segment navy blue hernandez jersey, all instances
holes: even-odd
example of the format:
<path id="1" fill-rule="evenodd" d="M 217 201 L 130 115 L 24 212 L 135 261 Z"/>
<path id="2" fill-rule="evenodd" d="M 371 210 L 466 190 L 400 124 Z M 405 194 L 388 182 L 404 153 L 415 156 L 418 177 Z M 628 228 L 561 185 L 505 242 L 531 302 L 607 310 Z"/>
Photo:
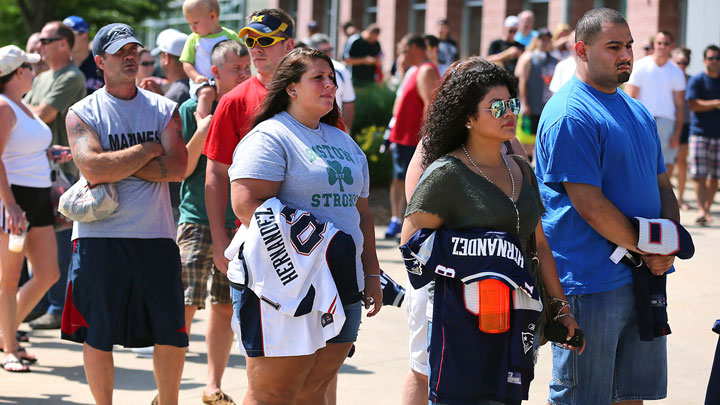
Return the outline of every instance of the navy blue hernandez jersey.
<path id="1" fill-rule="evenodd" d="M 536 325 L 542 306 L 526 265 L 518 239 L 511 234 L 478 228 L 460 231 L 441 228 L 437 230 L 420 229 L 401 249 L 411 283 L 416 289 L 436 280 L 430 346 L 429 400 L 446 404 L 473 404 L 482 399 L 516 402 L 528 398 L 529 385 L 533 378 L 534 358 L 533 345 Z M 496 279 L 507 285 L 510 291 L 510 329 L 503 333 L 485 333 L 479 329 L 479 282 L 486 279 Z"/>

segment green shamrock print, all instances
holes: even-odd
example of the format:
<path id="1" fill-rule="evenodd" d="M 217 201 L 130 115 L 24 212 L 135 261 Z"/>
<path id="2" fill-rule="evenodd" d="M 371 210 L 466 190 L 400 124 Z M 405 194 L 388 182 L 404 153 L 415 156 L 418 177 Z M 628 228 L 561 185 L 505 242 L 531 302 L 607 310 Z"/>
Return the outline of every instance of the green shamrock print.
<path id="1" fill-rule="evenodd" d="M 328 175 L 328 180 L 330 185 L 334 185 L 336 182 L 339 183 L 341 193 L 344 192 L 343 183 L 344 182 L 349 185 L 352 185 L 354 181 L 352 177 L 351 171 L 349 167 L 343 167 L 339 162 L 335 161 L 327 161 L 328 167 L 326 168 Z"/>

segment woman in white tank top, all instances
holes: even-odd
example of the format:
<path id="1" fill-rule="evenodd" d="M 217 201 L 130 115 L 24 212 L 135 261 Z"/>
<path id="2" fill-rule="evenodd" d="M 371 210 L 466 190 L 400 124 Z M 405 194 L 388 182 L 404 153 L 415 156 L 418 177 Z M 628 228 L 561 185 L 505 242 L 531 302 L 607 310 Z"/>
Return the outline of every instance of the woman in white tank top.
<path id="1" fill-rule="evenodd" d="M 30 90 L 33 78 L 33 73 L 30 64 L 39 62 L 39 55 L 25 53 L 16 46 L 0 47 L 0 123 L 0 156 L 0 223 L 2 230 L 0 237 L 0 329 L 5 357 L 1 367 L 10 372 L 30 372 L 27 363 L 36 362 L 35 358 L 19 346 L 16 336 L 18 325 L 59 277 L 55 235 L 53 228 L 54 213 L 50 197 L 50 171 L 48 157 L 57 156 L 57 162 L 70 161 L 69 147 L 50 146 L 52 134 L 49 128 L 22 100 L 22 96 Z M 9 250 L 10 233 L 20 234 L 23 229 L 27 230 L 24 244 L 19 252 Z M 33 270 L 33 277 L 18 290 L 18 280 L 26 256 Z"/>

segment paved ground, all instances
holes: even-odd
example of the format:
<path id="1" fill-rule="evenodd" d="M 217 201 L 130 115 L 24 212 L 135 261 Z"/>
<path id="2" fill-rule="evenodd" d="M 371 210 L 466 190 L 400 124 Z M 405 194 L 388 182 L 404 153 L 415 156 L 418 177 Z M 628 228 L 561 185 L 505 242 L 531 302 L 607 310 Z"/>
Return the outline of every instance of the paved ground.
<path id="1" fill-rule="evenodd" d="M 703 400 L 717 337 L 711 330 L 714 320 L 720 317 L 718 310 L 720 277 L 718 270 L 720 230 L 720 216 L 715 216 L 715 226 L 701 229 L 692 225 L 697 212 L 683 212 L 682 220 L 693 234 L 697 250 L 695 258 L 677 264 L 677 272 L 671 276 L 668 288 L 670 322 L 673 332 L 668 341 L 669 363 L 669 396 L 662 404 L 701 404 Z M 384 308 L 376 319 L 364 318 L 355 356 L 347 361 L 340 372 L 338 404 L 400 404 L 400 385 L 407 370 L 407 332 L 404 308 Z M 80 345 L 60 340 L 58 331 L 33 331 L 28 349 L 40 359 L 30 374 L 15 374 L 0 372 L 0 404 L 92 404 L 93 400 L 85 380 Z M 156 394 L 151 359 L 137 359 L 129 350 L 119 349 L 115 351 L 115 404 L 148 404 Z M 190 349 L 185 363 L 180 396 L 180 404 L 199 404 L 206 371 L 206 351 L 203 334 L 207 312 L 201 311 L 193 326 Z M 246 387 L 245 360 L 233 349 L 223 384 L 224 391 L 241 401 Z M 547 346 L 542 348 L 529 403 L 537 404 L 544 403 L 551 369 L 550 351 Z M 398 281 L 406 278 L 394 242 L 380 240 L 377 245 L 382 268 Z M 385 228 L 376 226 L 376 235 L 381 236 Z"/>

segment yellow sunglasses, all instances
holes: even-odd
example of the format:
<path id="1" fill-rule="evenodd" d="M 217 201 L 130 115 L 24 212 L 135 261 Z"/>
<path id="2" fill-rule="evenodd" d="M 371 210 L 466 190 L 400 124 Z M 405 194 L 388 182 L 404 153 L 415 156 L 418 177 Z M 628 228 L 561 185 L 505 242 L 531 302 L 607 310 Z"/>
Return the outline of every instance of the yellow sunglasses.
<path id="1" fill-rule="evenodd" d="M 246 46 L 251 49 L 258 45 L 262 47 L 268 47 L 273 45 L 279 42 L 286 40 L 287 38 L 282 37 L 270 36 L 262 36 L 254 38 L 247 36 L 244 41 Z"/>

